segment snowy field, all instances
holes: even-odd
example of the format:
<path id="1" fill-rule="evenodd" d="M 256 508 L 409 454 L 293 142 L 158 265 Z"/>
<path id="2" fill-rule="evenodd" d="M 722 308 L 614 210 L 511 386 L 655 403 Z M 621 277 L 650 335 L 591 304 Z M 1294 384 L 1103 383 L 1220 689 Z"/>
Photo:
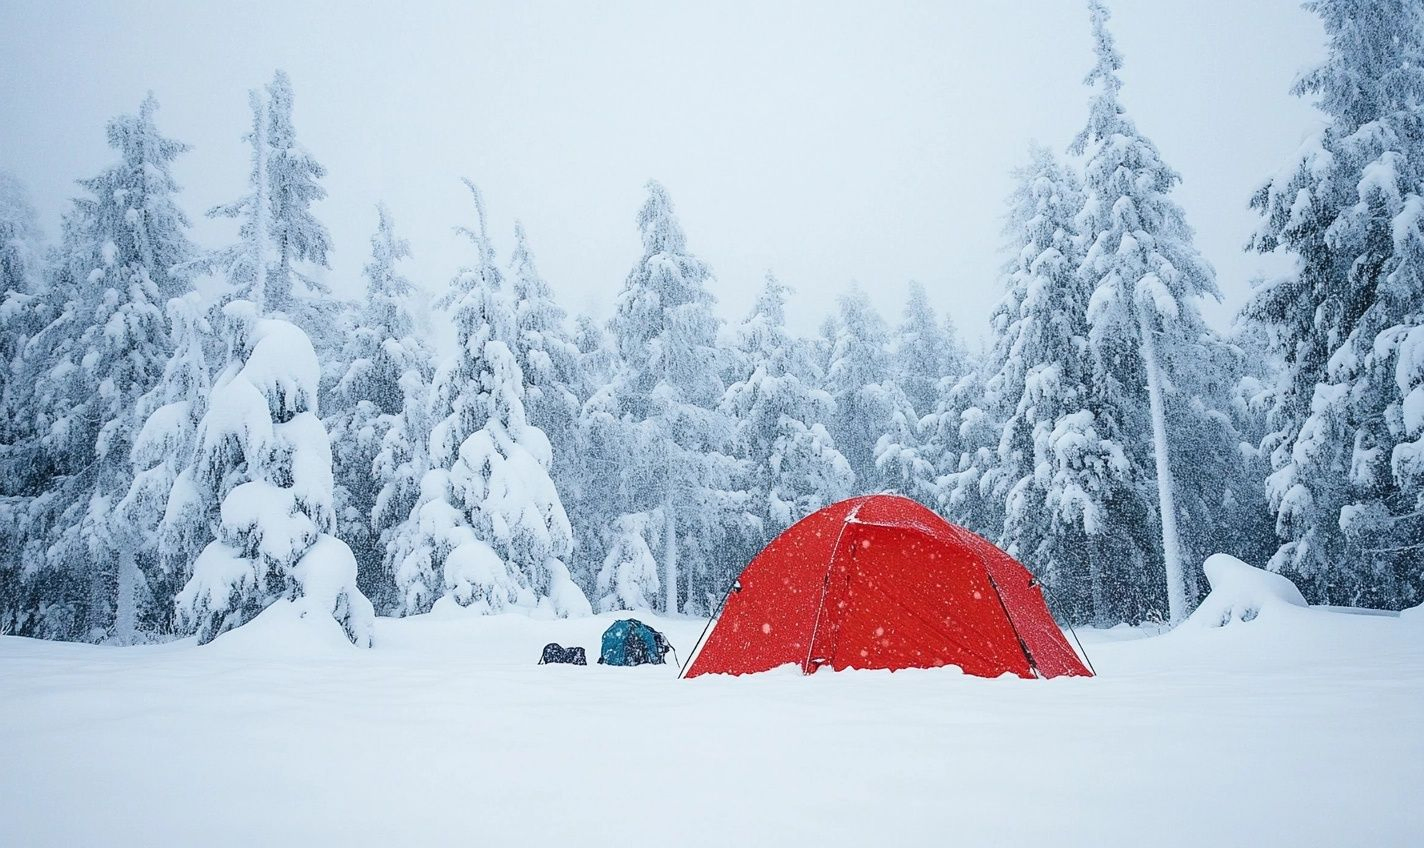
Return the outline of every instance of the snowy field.
<path id="1" fill-rule="evenodd" d="M 1424 621 L 1417 610 L 1396 619 L 1277 605 L 1218 630 L 1191 622 L 1164 637 L 1125 628 L 1082 634 L 1099 678 L 1042 681 L 970 679 L 945 670 L 675 679 L 676 668 L 541 667 L 534 664 L 546 640 L 595 647 L 610 617 L 565 621 L 446 614 L 378 621 L 375 650 L 350 649 L 335 631 L 322 643 L 272 614 L 203 648 L 182 644 L 128 649 L 0 638 L 0 845 L 463 845 L 1418 845 L 1424 833 Z M 703 622 L 650 619 L 686 654 Z"/>

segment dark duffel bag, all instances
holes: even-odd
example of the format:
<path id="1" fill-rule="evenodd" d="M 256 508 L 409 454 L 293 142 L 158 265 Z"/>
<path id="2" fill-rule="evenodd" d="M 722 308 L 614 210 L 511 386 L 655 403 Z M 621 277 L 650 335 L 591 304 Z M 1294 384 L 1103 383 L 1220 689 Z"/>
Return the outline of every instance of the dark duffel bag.
<path id="1" fill-rule="evenodd" d="M 584 648 L 575 646 L 566 648 L 556 643 L 549 643 L 544 647 L 539 664 L 550 664 L 559 663 L 563 664 L 586 665 L 586 656 Z"/>

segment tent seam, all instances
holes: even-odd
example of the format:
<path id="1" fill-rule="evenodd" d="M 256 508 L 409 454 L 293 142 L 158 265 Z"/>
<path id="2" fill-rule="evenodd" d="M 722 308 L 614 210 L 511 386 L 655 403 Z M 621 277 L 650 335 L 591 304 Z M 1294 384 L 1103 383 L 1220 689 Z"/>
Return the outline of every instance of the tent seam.
<path id="1" fill-rule="evenodd" d="M 983 555 L 979 545 L 966 538 L 955 525 L 949 524 L 950 529 L 962 545 L 968 548 L 979 563 L 984 572 L 1004 614 L 1011 631 L 1014 635 L 1030 671 L 1039 678 L 1043 678 L 1043 674 L 1039 669 L 1011 614 L 1008 609 L 1000 591 L 991 569 Z"/>
<path id="2" fill-rule="evenodd" d="M 822 620 L 832 574 L 840 553 L 840 545 L 847 527 L 855 521 L 861 507 L 875 495 L 868 495 L 860 498 L 841 523 L 827 566 L 816 617 L 808 643 L 807 655 L 802 667 L 803 675 L 811 673 L 808 670 L 816 645 L 816 639 Z"/>

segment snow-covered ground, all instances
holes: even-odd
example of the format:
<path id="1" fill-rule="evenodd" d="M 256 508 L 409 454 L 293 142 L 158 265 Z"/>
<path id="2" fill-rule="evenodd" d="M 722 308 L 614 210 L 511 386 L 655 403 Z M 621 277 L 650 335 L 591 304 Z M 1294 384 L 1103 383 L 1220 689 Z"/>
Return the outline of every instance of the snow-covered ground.
<path id="1" fill-rule="evenodd" d="M 183 644 L 123 649 L 0 638 L 0 843 L 7 845 L 466 845 L 1406 845 L 1424 842 L 1424 616 L 1375 617 L 1302 608 L 1268 600 L 1251 620 L 1215 629 L 1199 618 L 1162 637 L 1124 628 L 1082 635 L 1100 677 L 1043 681 L 970 679 L 946 670 L 676 679 L 674 666 L 630 669 L 535 666 L 545 641 L 584 645 L 596 656 L 599 633 L 615 616 L 562 621 L 441 614 L 377 622 L 375 649 L 349 648 L 337 631 L 326 642 L 273 614 L 204 648 Z M 685 657 L 703 622 L 647 619 L 666 632 Z"/>

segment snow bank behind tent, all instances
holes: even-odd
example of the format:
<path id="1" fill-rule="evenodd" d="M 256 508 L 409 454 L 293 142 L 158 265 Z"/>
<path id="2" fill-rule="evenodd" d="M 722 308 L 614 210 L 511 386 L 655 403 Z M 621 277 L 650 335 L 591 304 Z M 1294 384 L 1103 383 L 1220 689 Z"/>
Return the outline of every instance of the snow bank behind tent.
<path id="1" fill-rule="evenodd" d="M 1264 611 L 1283 608 L 1302 608 L 1308 605 L 1296 586 L 1284 576 L 1251 566 L 1233 556 L 1218 553 L 1211 556 L 1204 562 L 1203 569 L 1212 591 L 1187 620 L 1186 624 L 1201 627 L 1223 627 L 1234 622 L 1248 622 L 1254 620 Z"/>

